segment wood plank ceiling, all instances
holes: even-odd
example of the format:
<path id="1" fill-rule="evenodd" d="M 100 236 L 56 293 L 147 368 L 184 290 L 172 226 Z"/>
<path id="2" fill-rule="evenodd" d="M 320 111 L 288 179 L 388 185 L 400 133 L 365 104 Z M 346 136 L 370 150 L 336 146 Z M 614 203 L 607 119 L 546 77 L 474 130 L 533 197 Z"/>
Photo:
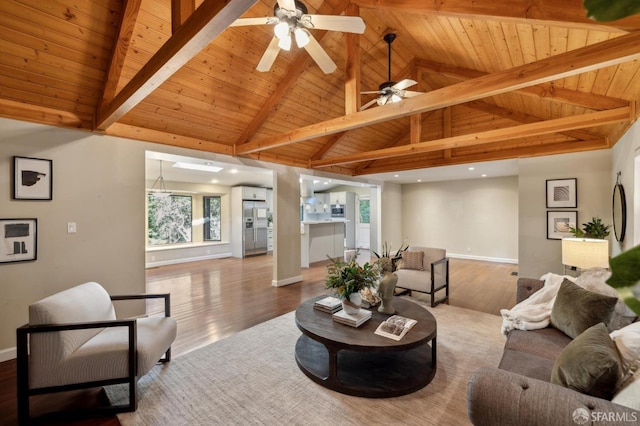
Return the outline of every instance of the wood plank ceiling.
<path id="1" fill-rule="evenodd" d="M 271 26 L 228 27 L 237 17 L 271 17 L 276 0 L 83 0 L 3 0 L 0 5 L 0 116 L 215 152 L 352 175 L 358 175 L 500 159 L 610 148 L 637 118 L 636 104 L 640 95 L 640 14 L 607 25 L 586 19 L 581 0 L 512 0 L 508 2 L 451 0 L 303 0 L 311 13 L 360 15 L 367 27 L 364 35 L 311 31 L 338 66 L 334 73 L 325 76 L 304 50 L 281 51 L 270 71 L 262 74 L 255 69 L 274 32 Z M 397 34 L 392 56 L 392 79 L 412 78 L 419 82 L 413 89 L 425 94 L 358 113 L 359 106 L 373 99 L 372 95 L 359 95 L 359 91 L 374 90 L 387 79 L 387 46 L 382 37 L 391 31 Z"/>

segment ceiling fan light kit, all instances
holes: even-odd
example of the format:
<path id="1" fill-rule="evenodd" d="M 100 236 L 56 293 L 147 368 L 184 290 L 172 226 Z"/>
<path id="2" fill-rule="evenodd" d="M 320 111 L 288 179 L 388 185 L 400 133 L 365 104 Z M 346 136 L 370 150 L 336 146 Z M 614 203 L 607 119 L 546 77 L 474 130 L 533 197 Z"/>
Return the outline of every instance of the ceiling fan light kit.
<path id="1" fill-rule="evenodd" d="M 377 91 L 373 91 L 359 92 L 362 94 L 376 94 L 381 95 L 364 105 L 359 109 L 362 111 L 375 104 L 382 106 L 388 103 L 393 103 L 398 102 L 408 97 L 412 97 L 421 94 L 421 92 L 408 91 L 404 89 L 417 84 L 417 82 L 411 79 L 404 79 L 398 82 L 392 81 L 391 78 L 391 45 L 398 35 L 392 33 L 388 33 L 383 38 L 388 45 L 388 81 L 381 83 Z"/>
<path id="2" fill-rule="evenodd" d="M 304 4 L 297 0 L 278 0 L 274 8 L 274 17 L 260 18 L 239 18 L 230 26 L 274 25 L 274 36 L 262 57 L 256 69 L 262 73 L 270 70 L 280 50 L 290 50 L 292 43 L 292 38 L 295 38 L 297 47 L 305 49 L 325 74 L 332 73 L 338 67 L 307 29 L 316 29 L 364 34 L 365 26 L 363 19 L 355 16 L 341 16 L 308 14 L 308 10 Z"/>

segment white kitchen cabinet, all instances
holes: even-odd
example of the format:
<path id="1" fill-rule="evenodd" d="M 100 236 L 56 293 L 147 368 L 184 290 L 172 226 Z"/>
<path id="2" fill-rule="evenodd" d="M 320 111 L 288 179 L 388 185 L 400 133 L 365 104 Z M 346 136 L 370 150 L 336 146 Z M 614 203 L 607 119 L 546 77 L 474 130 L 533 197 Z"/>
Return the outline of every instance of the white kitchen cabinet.
<path id="1" fill-rule="evenodd" d="M 267 231 L 267 251 L 269 252 L 273 252 L 273 228 L 268 228 Z"/>
<path id="2" fill-rule="evenodd" d="M 248 200 L 265 201 L 267 197 L 267 188 L 251 187 L 242 187 L 242 194 L 243 200 Z"/>
<path id="3" fill-rule="evenodd" d="M 316 204 L 314 205 L 316 214 L 317 213 L 330 213 L 329 197 L 329 193 L 316 193 L 315 196 L 316 200 Z"/>
<path id="4" fill-rule="evenodd" d="M 337 204 L 345 205 L 347 201 L 347 197 L 346 192 L 331 192 L 330 195 L 330 203 L 334 205 Z"/>

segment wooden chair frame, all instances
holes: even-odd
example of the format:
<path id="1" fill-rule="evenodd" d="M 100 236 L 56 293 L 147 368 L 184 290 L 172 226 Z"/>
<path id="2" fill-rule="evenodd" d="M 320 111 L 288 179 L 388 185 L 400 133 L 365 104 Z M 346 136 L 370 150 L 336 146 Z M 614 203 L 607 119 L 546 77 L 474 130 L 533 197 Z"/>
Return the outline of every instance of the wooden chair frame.
<path id="1" fill-rule="evenodd" d="M 137 319 L 131 319 L 55 324 L 33 325 L 27 324 L 16 329 L 17 341 L 17 386 L 18 420 L 19 425 L 31 423 L 30 410 L 30 397 L 37 395 L 126 383 L 129 390 L 129 400 L 127 404 L 91 409 L 91 412 L 81 412 L 73 417 L 104 416 L 124 412 L 131 412 L 137 410 Z M 100 328 L 111 328 L 113 327 L 128 327 L 128 373 L 125 377 L 57 386 L 29 389 L 29 334 Z M 110 296 L 112 301 L 149 299 L 164 298 L 164 317 L 170 317 L 170 293 L 158 294 L 119 295 Z M 167 362 L 171 360 L 171 346 L 158 362 Z M 67 412 L 50 413 L 49 415 L 66 417 L 71 414 Z"/>

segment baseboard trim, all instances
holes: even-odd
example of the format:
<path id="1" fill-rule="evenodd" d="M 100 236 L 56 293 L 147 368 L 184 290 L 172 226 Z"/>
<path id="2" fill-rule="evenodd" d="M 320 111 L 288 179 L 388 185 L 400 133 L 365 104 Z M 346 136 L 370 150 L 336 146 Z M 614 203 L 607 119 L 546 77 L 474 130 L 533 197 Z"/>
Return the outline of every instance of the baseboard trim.
<path id="1" fill-rule="evenodd" d="M 293 284 L 299 282 L 301 282 L 303 279 L 301 275 L 297 276 L 281 280 L 272 280 L 272 286 L 274 287 L 278 287 Z"/>
<path id="2" fill-rule="evenodd" d="M 500 258 L 495 257 L 479 256 L 472 255 L 460 254 L 447 253 L 447 256 L 451 258 L 465 259 L 474 260 L 484 261 L 497 263 L 501 263 L 518 264 L 518 259 Z"/>
<path id="3" fill-rule="evenodd" d="M 225 258 L 232 257 L 232 253 L 221 253 L 217 254 L 201 256 L 185 258 L 175 259 L 163 261 L 151 262 L 146 263 L 145 268 L 148 269 L 163 266 L 185 263 L 197 261 Z"/>
<path id="4" fill-rule="evenodd" d="M 17 351 L 15 347 L 11 348 L 5 349 L 4 350 L 0 350 L 0 362 L 3 362 L 11 360 L 16 358 L 17 356 Z"/>

